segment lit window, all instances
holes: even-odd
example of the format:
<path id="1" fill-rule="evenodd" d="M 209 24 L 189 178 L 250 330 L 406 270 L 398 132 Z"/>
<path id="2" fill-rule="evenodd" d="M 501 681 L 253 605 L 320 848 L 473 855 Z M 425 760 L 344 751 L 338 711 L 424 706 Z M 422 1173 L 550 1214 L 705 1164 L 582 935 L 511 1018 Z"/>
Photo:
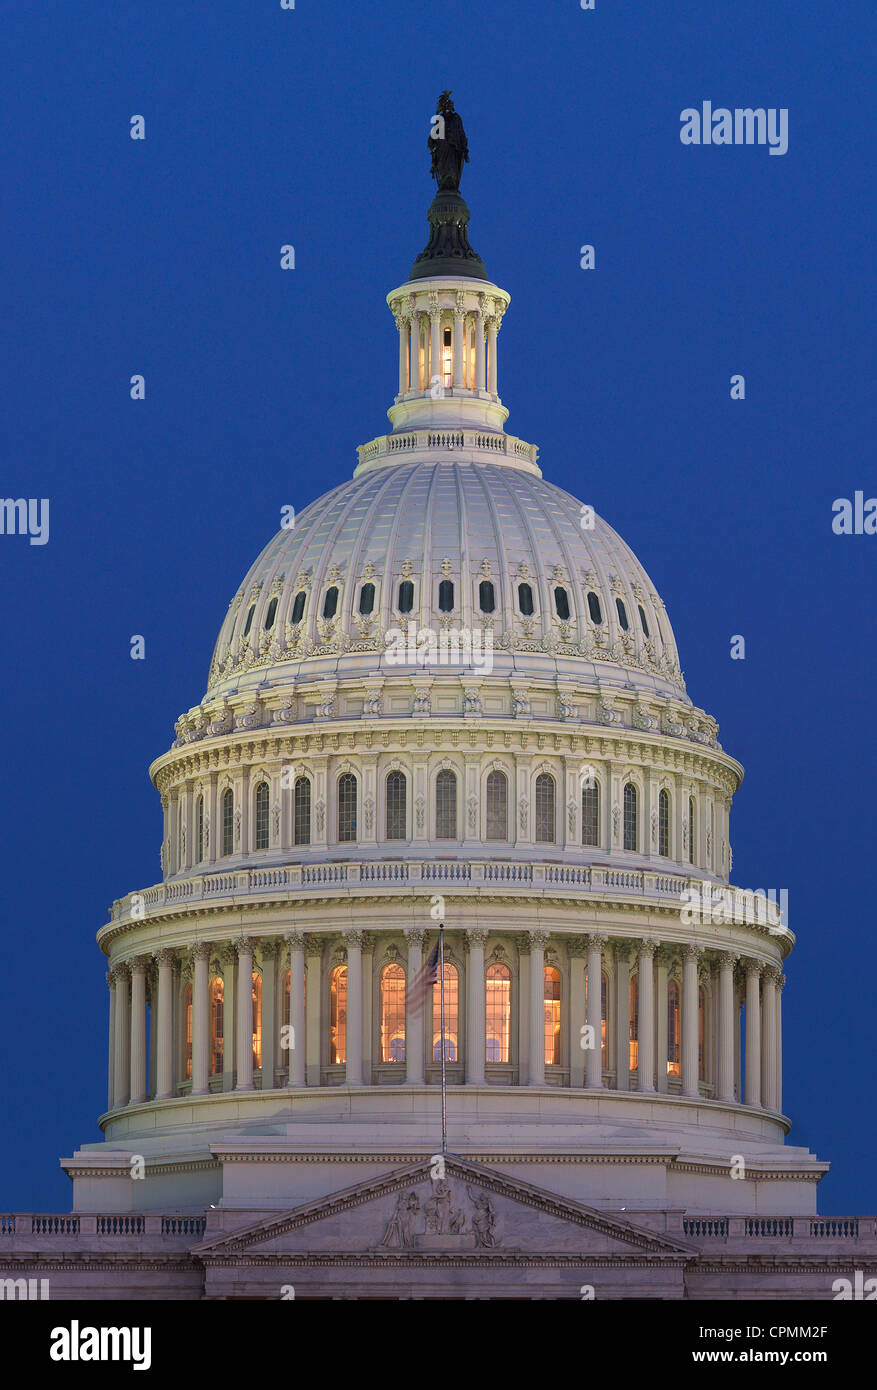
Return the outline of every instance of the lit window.
<path id="1" fill-rule="evenodd" d="M 623 846 L 625 850 L 637 851 L 638 835 L 638 796 L 637 787 L 631 783 L 627 783 L 624 788 L 623 799 Z"/>
<path id="2" fill-rule="evenodd" d="M 443 384 L 446 389 L 452 387 L 452 329 L 448 327 L 443 328 L 442 349 L 442 368 Z"/>
<path id="3" fill-rule="evenodd" d="M 508 781 L 505 773 L 500 770 L 495 770 L 488 774 L 486 785 L 486 840 L 505 841 L 508 837 L 508 813 L 507 809 L 508 791 Z"/>
<path id="4" fill-rule="evenodd" d="M 407 781 L 404 773 L 395 769 L 389 773 L 386 780 L 386 840 L 405 840 L 407 835 Z"/>
<path id="5" fill-rule="evenodd" d="M 621 598 L 616 597 L 616 606 L 619 622 L 622 630 L 627 631 L 629 627 L 628 619 L 625 605 Z"/>
<path id="6" fill-rule="evenodd" d="M 380 1035 L 381 1061 L 387 1063 L 403 1063 L 405 1059 L 405 972 L 399 964 L 392 963 L 384 967 L 381 973 L 380 988 Z"/>
<path id="7" fill-rule="evenodd" d="M 565 621 L 569 619 L 570 615 L 568 596 L 566 590 L 562 587 L 557 586 L 554 591 L 555 603 L 556 611 L 558 618 Z"/>
<path id="8" fill-rule="evenodd" d="M 544 967 L 544 1061 L 546 1065 L 560 1065 L 561 991 L 560 972 L 554 967 Z"/>
<path id="9" fill-rule="evenodd" d="M 291 617 L 291 624 L 295 625 L 301 622 L 303 616 L 306 598 L 306 591 L 299 591 L 296 595 L 293 605 Z"/>
<path id="10" fill-rule="evenodd" d="M 542 773 L 537 777 L 535 790 L 536 796 L 536 843 L 554 843 L 556 822 L 555 811 L 555 782 L 553 776 L 547 773 Z"/>
<path id="11" fill-rule="evenodd" d="M 448 580 L 443 580 L 439 583 L 438 598 L 438 603 L 439 611 L 444 612 L 449 612 L 453 611 L 454 605 L 454 586 L 452 581 Z"/>
<path id="12" fill-rule="evenodd" d="M 438 774 L 436 781 L 436 838 L 442 840 L 452 840 L 457 838 L 456 822 L 457 818 L 457 775 L 451 770 L 443 769 Z"/>
<path id="13" fill-rule="evenodd" d="M 495 609 L 495 599 L 494 586 L 492 582 L 487 580 L 482 580 L 479 585 L 479 603 L 480 609 L 483 613 L 488 614 L 493 613 Z"/>
<path id="14" fill-rule="evenodd" d="M 193 988 L 190 983 L 185 989 L 185 1040 L 186 1046 L 185 1069 L 185 1076 L 187 1080 L 192 1080 L 193 1032 Z"/>
<path id="15" fill-rule="evenodd" d="M 367 583 L 362 586 L 360 593 L 359 606 L 359 613 L 363 616 L 368 616 L 373 612 L 375 596 L 375 585 L 372 583 Z"/>
<path id="16" fill-rule="evenodd" d="M 650 633 L 644 609 L 642 605 L 638 605 L 638 609 L 642 630 L 644 635 L 647 639 L 650 637 Z"/>
<path id="17" fill-rule="evenodd" d="M 322 615 L 324 620 L 329 620 L 334 617 L 337 610 L 338 594 L 338 587 L 332 586 L 325 592 Z"/>
<path id="18" fill-rule="evenodd" d="M 595 625 L 601 625 L 603 620 L 601 605 L 598 595 L 594 591 L 589 591 L 587 598 L 589 614 L 591 619 Z"/>
<path id="19" fill-rule="evenodd" d="M 278 597 L 272 597 L 267 610 L 264 623 L 265 630 L 269 630 L 273 628 L 276 616 L 278 605 Z"/>
<path id="20" fill-rule="evenodd" d="M 599 800 L 600 796 L 598 783 L 594 782 L 593 786 L 585 786 L 582 790 L 582 846 L 596 847 L 599 845 L 599 817 L 600 809 Z"/>
<path id="21" fill-rule="evenodd" d="M 677 981 L 670 981 L 668 987 L 667 1005 L 668 1009 L 668 1040 L 667 1075 L 676 1077 L 680 1076 L 680 1024 L 679 987 Z"/>
<path id="22" fill-rule="evenodd" d="M 520 612 L 525 617 L 533 615 L 534 611 L 533 595 L 531 586 L 527 583 L 520 583 L 518 586 L 518 600 Z"/>
<path id="23" fill-rule="evenodd" d="M 337 966 L 332 970 L 330 978 L 329 1037 L 329 1064 L 341 1064 L 346 1062 L 346 1015 L 347 993 L 347 966 Z"/>
<path id="24" fill-rule="evenodd" d="M 346 842 L 355 841 L 357 837 L 357 786 L 355 774 L 345 773 L 339 777 L 337 786 L 338 794 L 337 821 L 337 838 L 339 842 Z"/>
<path id="25" fill-rule="evenodd" d="M 310 780 L 303 776 L 297 778 L 294 784 L 293 800 L 294 804 L 294 845 L 309 845 L 311 841 L 311 787 Z"/>
<path id="26" fill-rule="evenodd" d="M 256 1071 L 261 1068 L 262 1060 L 262 979 L 260 973 L 253 971 L 251 987 L 252 995 L 252 1059 L 253 1067 Z"/>
<path id="27" fill-rule="evenodd" d="M 413 608 L 414 598 L 414 583 L 408 580 L 403 580 L 399 585 L 398 602 L 398 611 L 402 614 L 406 614 L 411 612 Z"/>
<path id="28" fill-rule="evenodd" d="M 234 840 L 234 795 L 231 788 L 227 788 L 223 793 L 222 802 L 222 854 L 225 856 L 233 854 Z"/>
<path id="29" fill-rule="evenodd" d="M 267 849 L 269 844 L 269 791 L 268 784 L 263 781 L 258 784 L 255 790 L 255 850 Z"/>
<path id="30" fill-rule="evenodd" d="M 211 1075 L 222 1075 L 224 1068 L 224 982 L 222 978 L 216 977 L 212 980 L 211 993 L 211 1048 L 210 1067 Z"/>
<path id="31" fill-rule="evenodd" d="M 509 967 L 503 964 L 495 963 L 488 967 L 485 980 L 486 1000 L 486 1061 L 493 1063 L 508 1063 L 510 1059 L 510 992 L 511 984 Z"/>
<path id="32" fill-rule="evenodd" d="M 638 1066 L 638 973 L 630 976 L 629 989 L 629 1010 L 630 1014 L 629 1033 L 629 1071 L 635 1071 Z"/>
<path id="33" fill-rule="evenodd" d="M 459 984 L 457 967 L 446 961 L 443 972 L 444 984 L 444 1041 L 445 1059 L 448 1063 L 457 1061 L 459 1056 L 458 1018 L 459 1014 Z M 441 1041 L 442 1035 L 441 1012 L 441 981 L 437 978 L 433 988 L 433 1007 L 432 1011 L 433 1037 L 432 1057 L 435 1062 L 441 1062 Z"/>
<path id="34" fill-rule="evenodd" d="M 658 853 L 664 857 L 669 857 L 670 827 L 670 798 L 667 789 L 662 789 L 659 796 L 658 817 Z"/>

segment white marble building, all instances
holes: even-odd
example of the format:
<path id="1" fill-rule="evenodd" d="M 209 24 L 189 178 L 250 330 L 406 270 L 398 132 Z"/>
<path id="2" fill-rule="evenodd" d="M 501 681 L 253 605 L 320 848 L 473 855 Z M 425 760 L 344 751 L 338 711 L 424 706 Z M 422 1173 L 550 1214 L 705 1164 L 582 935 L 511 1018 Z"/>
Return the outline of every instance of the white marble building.
<path id="1" fill-rule="evenodd" d="M 535 446 L 506 433 L 496 351 L 509 297 L 466 252 L 467 210 L 458 196 L 455 254 L 426 254 L 387 299 L 399 333 L 398 383 L 388 433 L 362 446 L 353 479 L 314 501 L 271 540 L 237 590 L 219 633 L 203 699 L 177 720 L 173 745 L 150 769 L 163 809 L 162 881 L 119 899 L 97 937 L 108 966 L 109 1084 L 102 1138 L 62 1161 L 74 1184 L 72 1214 L 4 1216 L 5 1274 L 51 1269 L 57 1295 L 135 1297 L 306 1297 L 581 1297 L 719 1298 L 736 1295 L 833 1298 L 832 1281 L 877 1260 L 874 1219 L 820 1219 L 815 1194 L 827 1164 L 784 1142 L 781 1001 L 794 937 L 776 906 L 732 885 L 729 809 L 743 769 L 719 744 L 717 722 L 688 698 L 667 611 L 646 571 L 612 528 L 542 476 Z M 441 1177 L 441 1022 L 436 985 L 417 1008 L 412 989 L 435 942 L 437 916 L 444 919 L 448 1152 Z M 435 635 L 438 657 L 418 662 L 423 630 Z"/>

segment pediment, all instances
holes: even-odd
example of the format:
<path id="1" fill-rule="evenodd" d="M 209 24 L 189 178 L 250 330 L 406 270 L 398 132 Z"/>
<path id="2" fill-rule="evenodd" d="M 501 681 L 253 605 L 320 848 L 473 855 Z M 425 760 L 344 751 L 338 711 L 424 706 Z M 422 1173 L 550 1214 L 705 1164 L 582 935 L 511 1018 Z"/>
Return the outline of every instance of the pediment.
<path id="1" fill-rule="evenodd" d="M 523 1257 L 551 1254 L 590 1258 L 685 1259 L 698 1253 L 694 1247 L 476 1163 L 449 1155 L 444 1158 L 444 1177 L 430 1157 L 203 1242 L 192 1251 L 201 1258 L 337 1255 L 484 1256 L 516 1253 Z"/>

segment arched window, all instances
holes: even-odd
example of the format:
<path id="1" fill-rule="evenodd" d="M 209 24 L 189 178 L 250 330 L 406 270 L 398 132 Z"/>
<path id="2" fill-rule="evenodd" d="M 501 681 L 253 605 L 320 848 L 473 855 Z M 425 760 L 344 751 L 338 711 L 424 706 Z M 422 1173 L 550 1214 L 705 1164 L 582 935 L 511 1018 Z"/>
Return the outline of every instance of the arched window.
<path id="1" fill-rule="evenodd" d="M 255 850 L 267 849 L 269 845 L 269 790 L 267 782 L 263 781 L 256 786 L 255 793 Z"/>
<path id="2" fill-rule="evenodd" d="M 698 1073 L 699 1081 L 706 1081 L 706 994 L 704 988 L 700 987 L 698 991 Z"/>
<path id="3" fill-rule="evenodd" d="M 556 822 L 555 811 L 555 781 L 550 773 L 542 773 L 537 777 L 535 790 L 536 796 L 536 843 L 554 843 Z"/>
<path id="4" fill-rule="evenodd" d="M 374 608 L 375 592 L 375 584 L 368 582 L 363 585 L 360 592 L 359 605 L 359 614 L 365 616 L 372 614 Z"/>
<path id="5" fill-rule="evenodd" d="M 559 586 L 554 589 L 555 607 L 558 618 L 562 620 L 569 620 L 570 614 L 568 596 L 565 588 Z"/>
<path id="6" fill-rule="evenodd" d="M 638 609 L 641 626 L 644 636 L 648 639 L 650 634 L 645 612 L 643 606 L 638 604 Z"/>
<path id="7" fill-rule="evenodd" d="M 689 860 L 693 865 L 696 861 L 696 814 L 695 801 L 693 797 L 689 797 L 688 808 L 688 820 Z"/>
<path id="8" fill-rule="evenodd" d="M 672 979 L 668 984 L 667 1001 L 667 1035 L 668 1039 L 667 1072 L 668 1076 L 678 1077 L 680 1073 L 680 992 L 678 983 Z"/>
<path id="9" fill-rule="evenodd" d="M 622 632 L 626 632 L 630 625 L 627 620 L 627 609 L 625 608 L 623 599 L 617 598 L 615 601 L 615 610 L 618 615 L 618 620 L 621 625 Z"/>
<path id="10" fill-rule="evenodd" d="M 486 1061 L 493 1063 L 506 1063 L 510 1061 L 511 982 L 509 966 L 499 963 L 494 963 L 488 967 L 485 980 L 486 1034 Z"/>
<path id="11" fill-rule="evenodd" d="M 625 850 L 636 851 L 638 842 L 638 796 L 637 787 L 632 783 L 627 783 L 624 788 L 623 799 L 623 846 Z"/>
<path id="12" fill-rule="evenodd" d="M 454 1062 L 459 1059 L 459 984 L 457 967 L 447 961 L 444 965 L 444 1027 L 445 1061 Z M 441 981 L 437 978 L 433 987 L 433 1002 L 432 1013 L 433 1035 L 432 1057 L 435 1062 L 441 1062 Z"/>
<path id="13" fill-rule="evenodd" d="M 224 1068 L 224 980 L 220 977 L 214 977 L 211 986 L 211 1044 L 210 1067 L 211 1075 L 222 1075 Z"/>
<path id="14" fill-rule="evenodd" d="M 346 842 L 355 841 L 357 837 L 357 784 L 355 775 L 351 773 L 344 773 L 339 777 L 337 785 L 338 796 L 337 817 L 337 838 L 339 842 Z"/>
<path id="15" fill-rule="evenodd" d="M 294 600 L 291 616 L 291 624 L 296 625 L 301 622 L 304 612 L 306 597 L 306 591 L 299 591 Z"/>
<path id="16" fill-rule="evenodd" d="M 346 1016 L 347 994 L 347 965 L 338 965 L 332 971 L 330 977 L 329 1040 L 329 1064 L 341 1064 L 346 1062 Z"/>
<path id="17" fill-rule="evenodd" d="M 666 789 L 662 789 L 659 795 L 658 814 L 658 853 L 664 857 L 669 857 L 670 849 L 670 800 L 669 793 Z"/>
<path id="18" fill-rule="evenodd" d="M 518 586 L 518 599 L 519 609 L 522 616 L 532 616 L 534 612 L 533 594 L 530 584 L 521 582 Z"/>
<path id="19" fill-rule="evenodd" d="M 508 779 L 503 771 L 495 769 L 489 773 L 486 782 L 486 839 L 494 841 L 504 841 L 508 839 Z"/>
<path id="20" fill-rule="evenodd" d="M 595 779 L 590 779 L 592 784 L 583 786 L 582 791 L 582 846 L 598 847 L 600 840 L 600 795 L 599 786 Z"/>
<path id="21" fill-rule="evenodd" d="M 380 980 L 380 1037 L 381 1061 L 385 1063 L 405 1063 L 405 972 L 401 965 L 392 962 L 382 968 Z"/>
<path id="22" fill-rule="evenodd" d="M 479 603 L 480 609 L 483 613 L 488 614 L 493 613 L 495 609 L 495 599 L 494 586 L 492 582 L 487 580 L 482 580 L 479 585 Z"/>
<path id="23" fill-rule="evenodd" d="M 555 967 L 547 966 L 544 970 L 544 1061 L 546 1065 L 561 1065 L 561 983 L 560 972 Z"/>
<path id="24" fill-rule="evenodd" d="M 222 854 L 225 856 L 233 854 L 234 842 L 234 797 L 233 790 L 229 787 L 224 791 L 222 799 Z"/>
<path id="25" fill-rule="evenodd" d="M 588 591 L 587 600 L 590 618 L 596 626 L 602 624 L 603 619 L 601 605 L 598 595 L 593 591 Z"/>
<path id="26" fill-rule="evenodd" d="M 276 616 L 278 605 L 278 599 L 276 596 L 271 598 L 269 603 L 264 622 L 264 629 L 269 630 L 273 628 Z"/>
<path id="27" fill-rule="evenodd" d="M 334 617 L 337 610 L 338 594 L 338 588 L 332 585 L 326 592 L 324 598 L 322 614 L 324 620 L 329 620 Z"/>
<path id="28" fill-rule="evenodd" d="M 294 845 L 309 845 L 311 841 L 311 784 L 309 779 L 303 775 L 295 779 L 293 794 L 294 828 Z"/>
<path id="29" fill-rule="evenodd" d="M 450 389 L 452 385 L 452 361 L 453 357 L 452 336 L 452 330 L 450 326 L 445 326 L 442 331 L 442 381 L 444 387 Z"/>
<path id="30" fill-rule="evenodd" d="M 438 600 L 439 611 L 444 612 L 449 612 L 453 611 L 454 605 L 454 586 L 452 581 L 448 580 L 443 580 L 439 583 Z"/>
<path id="31" fill-rule="evenodd" d="M 187 1080 L 192 1080 L 193 1034 L 193 988 L 191 984 L 186 986 L 185 994 L 185 1044 L 186 1048 L 185 1065 L 185 1076 Z"/>
<path id="32" fill-rule="evenodd" d="M 404 580 L 399 583 L 398 600 L 398 611 L 402 614 L 408 614 L 413 610 L 414 598 L 414 586 L 412 581 Z"/>
<path id="33" fill-rule="evenodd" d="M 601 1068 L 606 1071 L 608 1064 L 608 978 L 605 973 L 601 973 Z M 588 1018 L 588 976 L 586 971 L 585 978 L 585 1017 Z"/>
<path id="34" fill-rule="evenodd" d="M 629 1056 L 628 1063 L 630 1071 L 636 1071 L 638 1064 L 638 1007 L 639 1003 L 638 990 L 638 973 L 631 975 L 629 985 L 629 1011 L 630 1015 L 629 1032 Z"/>
<path id="35" fill-rule="evenodd" d="M 436 781 L 436 838 L 440 840 L 452 840 L 457 838 L 457 775 L 451 770 L 443 769 L 438 774 Z"/>
<path id="36" fill-rule="evenodd" d="M 198 862 L 202 861 L 204 857 L 204 800 L 203 795 L 199 795 L 196 805 L 196 824 L 197 858 Z"/>
<path id="37" fill-rule="evenodd" d="M 249 635 L 251 629 L 255 608 L 255 602 L 249 608 L 243 632 L 243 636 L 245 637 Z"/>
<path id="38" fill-rule="evenodd" d="M 398 770 L 393 770 L 386 777 L 386 840 L 405 840 L 407 836 L 407 780 L 405 774 Z"/>
<path id="39" fill-rule="evenodd" d="M 262 976 L 257 972 L 253 970 L 251 983 L 252 999 L 252 1060 L 253 1068 L 257 1070 L 261 1068 L 262 1062 Z"/>

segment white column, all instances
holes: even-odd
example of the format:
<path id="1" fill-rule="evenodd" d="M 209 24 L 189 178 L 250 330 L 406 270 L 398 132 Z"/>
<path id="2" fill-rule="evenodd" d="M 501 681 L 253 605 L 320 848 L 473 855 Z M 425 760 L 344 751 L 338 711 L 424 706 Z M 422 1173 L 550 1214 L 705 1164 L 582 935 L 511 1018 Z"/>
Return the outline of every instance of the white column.
<path id="1" fill-rule="evenodd" d="M 467 929 L 468 958 L 466 983 L 467 1005 L 466 1065 L 465 1072 L 466 1083 L 472 1085 L 484 1085 L 485 1079 L 486 1016 L 484 948 L 487 937 L 486 929 L 476 927 Z"/>
<path id="2" fill-rule="evenodd" d="M 430 329 L 430 357 L 429 380 L 427 388 L 431 387 L 437 377 L 439 386 L 443 385 L 441 342 L 441 317 L 440 310 L 436 305 L 429 309 Z"/>
<path id="3" fill-rule="evenodd" d="M 316 934 L 308 933 L 306 937 L 306 1036 L 305 1049 L 306 1085 L 319 1086 L 321 1082 L 324 1051 L 321 1025 L 322 1013 L 322 961 L 323 939 Z"/>
<path id="4" fill-rule="evenodd" d="M 193 949 L 193 983 L 192 1064 L 192 1095 L 205 1094 L 209 1091 L 210 1057 L 210 1014 L 209 965 L 210 943 L 200 942 Z M 160 1003 L 160 1021 L 163 1016 L 161 1005 L 161 973 L 159 979 Z M 172 1077 L 168 1077 L 168 1094 L 172 1093 Z M 159 1057 L 159 1072 L 161 1077 L 161 1047 Z M 168 1039 L 168 1050 L 170 1056 L 170 1039 Z M 169 989 L 173 986 L 171 974 Z"/>
<path id="5" fill-rule="evenodd" d="M 655 968 L 656 1034 L 656 1079 L 658 1093 L 668 1092 L 668 959 L 666 948 L 660 948 L 656 954 Z"/>
<path id="6" fill-rule="evenodd" d="M 760 986 L 761 965 L 753 960 L 746 962 L 746 1039 L 745 1078 L 745 1105 L 761 1107 L 761 1062 L 760 1057 L 761 1047 Z"/>
<path id="7" fill-rule="evenodd" d="M 777 981 L 776 1000 L 776 1110 L 782 1114 L 782 990 L 786 980 L 784 974 L 780 973 Z"/>
<path id="8" fill-rule="evenodd" d="M 127 962 L 115 967 L 116 981 L 115 1063 L 114 1072 L 114 1107 L 127 1105 L 130 1094 L 130 1027 L 129 986 L 130 970 Z"/>
<path id="9" fill-rule="evenodd" d="M 454 318 L 453 359 L 453 385 L 456 390 L 464 387 L 464 364 L 463 357 L 464 331 L 464 322 L 465 312 L 463 308 L 459 306 L 455 309 Z"/>
<path id="10" fill-rule="evenodd" d="M 485 333 L 484 317 L 480 310 L 475 314 L 474 323 L 476 352 L 475 373 L 475 390 L 485 391 Z"/>
<path id="11" fill-rule="evenodd" d="M 238 958 L 237 1011 L 237 1048 L 236 1065 L 237 1073 L 236 1090 L 253 1090 L 253 1046 L 252 1042 L 253 1022 L 252 983 L 254 941 L 245 937 L 236 942 Z"/>
<path id="12" fill-rule="evenodd" d="M 616 1072 L 616 1090 L 630 1090 L 630 964 L 631 960 L 629 943 L 617 943 L 615 948 L 616 1024 L 615 1036 Z"/>
<path id="13" fill-rule="evenodd" d="M 130 1062 L 130 1103 L 135 1104 L 145 1102 L 146 1095 L 146 957 L 136 957 L 132 963 L 131 972 Z"/>
<path id="14" fill-rule="evenodd" d="M 424 928 L 407 928 L 405 935 L 408 947 L 406 982 L 406 1036 L 405 1045 L 406 1067 L 406 1082 L 410 1085 L 422 1085 L 424 1081 L 424 1019 L 427 1019 L 431 1030 L 433 997 L 431 989 L 425 1000 L 421 999 L 421 1006 L 415 1010 L 411 1009 L 412 988 L 421 971 L 423 946 L 425 937 Z"/>
<path id="15" fill-rule="evenodd" d="M 158 974 L 157 993 L 157 1018 L 153 1018 L 153 1027 L 156 1032 L 156 1063 L 155 1100 L 169 1099 L 173 1092 L 173 974 L 174 952 L 165 948 L 156 952 Z M 193 1088 L 194 1084 L 194 988 L 193 984 Z"/>
<path id="16" fill-rule="evenodd" d="M 698 1040 L 698 964 L 701 953 L 700 948 L 690 945 L 685 948 L 683 956 L 682 1027 L 682 1095 L 696 1098 L 699 1093 Z"/>
<path id="17" fill-rule="evenodd" d="M 106 972 L 106 981 L 109 988 L 109 1026 L 108 1030 L 109 1038 L 108 1061 L 108 1087 L 107 1110 L 112 1110 L 114 1102 L 115 1066 L 115 1036 L 116 1014 L 116 976 L 114 970 Z"/>
<path id="18" fill-rule="evenodd" d="M 534 1086 L 545 1086 L 545 1002 L 544 979 L 544 952 L 549 933 L 540 929 L 532 929 L 528 934 L 530 949 L 530 986 L 529 1075 L 529 1085 Z"/>
<path id="19" fill-rule="evenodd" d="M 289 1037 L 288 1062 L 288 1084 L 293 1087 L 303 1087 L 306 1083 L 306 1039 L 304 937 L 300 931 L 288 933 L 290 972 L 290 1018 L 291 1032 Z"/>
<path id="20" fill-rule="evenodd" d="M 420 363 L 421 329 L 421 313 L 416 311 L 412 314 L 410 329 L 410 390 L 417 391 L 422 390 L 422 383 Z"/>
<path id="21" fill-rule="evenodd" d="M 762 1000 L 762 1046 L 761 1050 L 762 1072 L 762 1103 L 764 1108 L 771 1111 L 777 1111 L 776 1061 L 777 1057 L 776 1036 L 776 986 L 778 973 L 774 967 L 768 967 L 763 973 Z"/>
<path id="22" fill-rule="evenodd" d="M 488 341 L 488 371 L 487 388 L 490 393 L 497 395 L 497 349 L 498 319 L 494 314 L 487 319 Z"/>
<path id="23" fill-rule="evenodd" d="M 736 1043 L 737 1031 L 736 1004 L 734 986 L 734 974 L 737 957 L 731 953 L 725 952 L 720 956 L 719 971 L 717 1099 L 732 1103 L 735 1099 L 734 1052 Z"/>
<path id="24" fill-rule="evenodd" d="M 347 949 L 347 1040 L 346 1082 L 348 1086 L 357 1086 L 362 1084 L 362 934 L 360 930 L 352 929 L 344 933 Z"/>
<path id="25" fill-rule="evenodd" d="M 602 1031 L 601 1027 L 602 961 L 603 937 L 598 934 L 589 934 L 587 938 L 588 946 L 587 969 L 588 988 L 587 1009 L 587 1020 L 591 1033 L 593 1046 L 586 1050 L 586 1086 L 590 1089 L 598 1089 L 602 1087 L 602 1050 L 601 1045 Z"/>
<path id="26" fill-rule="evenodd" d="M 583 1028 L 586 1023 L 585 1010 L 585 986 L 586 942 L 581 937 L 567 937 L 566 941 L 569 957 L 569 974 L 570 978 L 569 995 L 570 1065 L 570 1087 L 579 1089 L 584 1086 L 586 1052 L 582 1045 L 584 1038 Z"/>
<path id="27" fill-rule="evenodd" d="M 397 319 L 399 334 L 399 395 L 406 393 L 408 389 L 408 370 L 410 327 L 410 320 L 401 314 Z"/>
<path id="28" fill-rule="evenodd" d="M 279 944 L 275 939 L 260 943 L 262 970 L 261 1066 L 261 1090 L 274 1089 L 275 1083 L 276 1055 L 277 1039 L 279 1031 L 276 1014 L 277 996 L 277 961 Z"/>
<path id="29" fill-rule="evenodd" d="M 654 940 L 646 939 L 640 942 L 638 972 L 638 1054 L 637 1085 L 639 1092 L 655 1092 L 655 1023 L 654 1000 L 654 975 L 653 966 L 656 944 Z"/>

